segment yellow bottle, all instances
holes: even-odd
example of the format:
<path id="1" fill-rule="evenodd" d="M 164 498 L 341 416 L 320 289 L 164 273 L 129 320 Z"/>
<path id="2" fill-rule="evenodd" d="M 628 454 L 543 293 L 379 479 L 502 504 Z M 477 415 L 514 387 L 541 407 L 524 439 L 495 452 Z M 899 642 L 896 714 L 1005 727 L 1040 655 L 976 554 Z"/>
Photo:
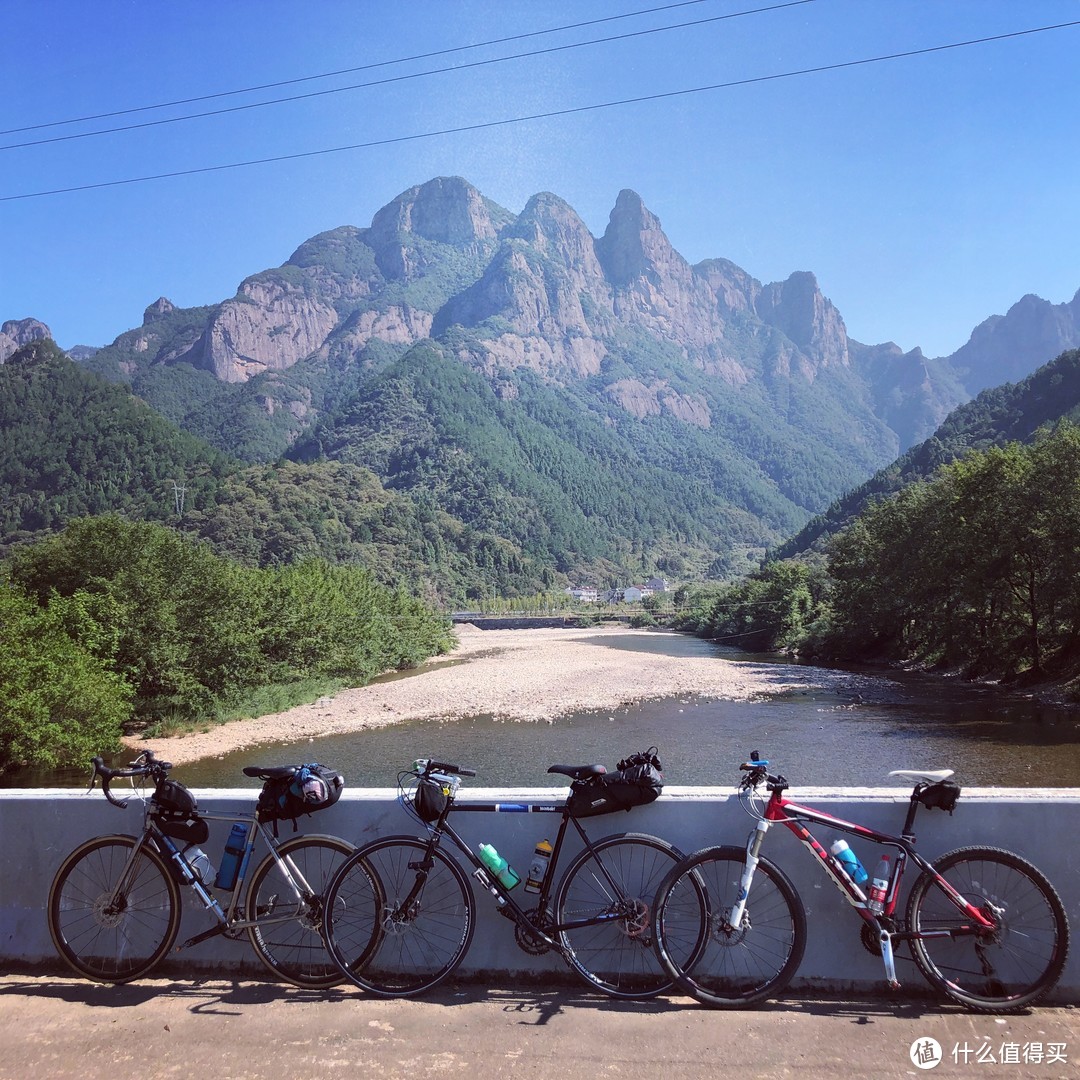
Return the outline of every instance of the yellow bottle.
<path id="1" fill-rule="evenodd" d="M 549 869 L 553 849 L 549 841 L 545 838 L 535 848 L 533 858 L 528 871 L 525 887 L 525 892 L 540 893 Z"/>

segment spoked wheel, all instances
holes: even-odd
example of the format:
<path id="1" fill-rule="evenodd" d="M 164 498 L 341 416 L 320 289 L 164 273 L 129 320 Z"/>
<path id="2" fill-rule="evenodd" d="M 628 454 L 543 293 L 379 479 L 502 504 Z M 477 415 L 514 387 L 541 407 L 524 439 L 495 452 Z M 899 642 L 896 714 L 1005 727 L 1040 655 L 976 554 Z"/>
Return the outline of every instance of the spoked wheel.
<path id="1" fill-rule="evenodd" d="M 277 975 L 301 987 L 326 988 L 344 982 L 344 976 L 328 954 L 323 941 L 324 896 L 334 875 L 355 848 L 337 837 L 313 835 L 290 839 L 278 847 L 278 855 L 289 863 L 291 872 L 302 879 L 292 884 L 272 855 L 262 862 L 250 880 L 247 897 L 247 918 L 258 922 L 248 930 L 252 945 L 266 966 Z M 314 896 L 297 896 L 297 888 L 303 881 L 314 892 Z"/>
<path id="2" fill-rule="evenodd" d="M 475 901 L 470 883 L 457 862 L 437 849 L 429 852 L 429 843 L 412 837 L 387 837 L 360 848 L 342 865 L 327 894 L 326 938 L 329 952 L 346 977 L 361 989 L 382 996 L 414 996 L 434 988 L 456 968 L 470 946 L 474 930 Z"/>
<path id="3" fill-rule="evenodd" d="M 101 982 L 124 983 L 148 973 L 167 954 L 175 939 L 181 921 L 181 901 L 178 888 L 162 857 L 144 845 L 131 860 L 139 841 L 132 836 L 118 835 L 97 838 L 80 846 L 67 857 L 54 878 L 48 900 L 48 922 L 52 939 L 61 957 L 78 973 Z"/>
<path id="4" fill-rule="evenodd" d="M 595 923 L 563 931 L 560 936 L 570 965 L 586 982 L 610 996 L 627 999 L 649 999 L 672 988 L 672 979 L 657 959 L 653 941 L 652 902 L 660 882 L 679 861 L 683 854 L 663 840 L 642 834 L 623 834 L 605 838 L 580 852 L 565 872 L 555 899 L 556 924 L 595 919 Z M 705 922 L 701 920 L 698 941 L 703 944 Z"/>
<path id="5" fill-rule="evenodd" d="M 1003 1013 L 1020 1011 L 1041 999 L 1058 981 L 1067 957 L 1069 933 L 1065 910 L 1055 889 L 1037 868 L 1013 853 L 1001 849 L 971 847 L 952 851 L 934 862 L 934 869 L 968 902 L 993 921 L 995 930 L 981 934 L 949 934 L 972 924 L 971 917 L 958 909 L 930 873 L 922 873 L 911 890 L 907 913 L 909 930 L 942 935 L 911 940 L 913 959 L 932 986 L 956 1002 L 979 1011 Z"/>
<path id="6" fill-rule="evenodd" d="M 681 989 L 702 1003 L 719 1008 L 738 1008 L 756 1004 L 780 993 L 790 983 L 802 959 L 806 938 L 806 924 L 804 908 L 790 880 L 773 864 L 761 857 L 756 869 L 742 921 L 737 929 L 729 921 L 740 892 L 746 851 L 735 847 L 717 847 L 692 854 L 671 871 L 657 893 L 653 924 L 660 960 Z M 698 943 L 703 920 L 708 930 L 703 947 Z"/>

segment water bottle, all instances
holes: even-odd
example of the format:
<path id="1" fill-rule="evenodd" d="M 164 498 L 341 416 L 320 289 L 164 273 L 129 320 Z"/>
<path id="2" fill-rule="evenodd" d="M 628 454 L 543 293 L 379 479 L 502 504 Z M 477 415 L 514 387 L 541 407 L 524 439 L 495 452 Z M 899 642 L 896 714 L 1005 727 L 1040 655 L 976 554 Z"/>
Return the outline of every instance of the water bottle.
<path id="1" fill-rule="evenodd" d="M 520 883 L 520 877 L 499 854 L 495 848 L 487 843 L 479 845 L 480 858 L 485 867 L 494 875 L 507 890 L 511 890 Z"/>
<path id="2" fill-rule="evenodd" d="M 878 916 L 884 912 L 890 881 L 890 863 L 887 855 L 883 855 L 875 870 L 868 893 L 868 909 L 873 915 Z"/>
<path id="3" fill-rule="evenodd" d="M 233 824 L 231 831 L 226 843 L 222 858 L 221 865 L 214 883 L 216 888 L 227 891 L 234 889 L 242 860 L 245 854 L 248 830 L 247 825 L 238 822 Z"/>
<path id="4" fill-rule="evenodd" d="M 857 856 L 843 839 L 838 839 L 833 843 L 831 850 L 834 857 L 841 863 L 848 874 L 856 884 L 860 885 L 868 881 L 868 875 Z"/>
<path id="5" fill-rule="evenodd" d="M 531 893 L 539 893 L 549 870 L 553 847 L 545 837 L 535 848 L 533 858 L 528 871 L 525 886 L 525 891 Z"/>
<path id="6" fill-rule="evenodd" d="M 199 847 L 193 846 L 186 849 L 184 854 L 190 868 L 201 884 L 208 887 L 214 880 L 214 868 L 206 853 Z"/>

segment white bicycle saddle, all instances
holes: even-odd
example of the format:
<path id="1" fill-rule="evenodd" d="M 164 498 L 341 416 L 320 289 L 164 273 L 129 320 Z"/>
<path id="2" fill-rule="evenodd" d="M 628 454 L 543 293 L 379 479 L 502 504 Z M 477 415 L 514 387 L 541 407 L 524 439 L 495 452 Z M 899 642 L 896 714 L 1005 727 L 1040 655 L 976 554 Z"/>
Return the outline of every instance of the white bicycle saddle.
<path id="1" fill-rule="evenodd" d="M 947 769 L 943 770 L 894 770 L 889 772 L 887 776 L 913 784 L 920 783 L 937 783 L 947 779 L 954 774 L 954 770 Z"/>

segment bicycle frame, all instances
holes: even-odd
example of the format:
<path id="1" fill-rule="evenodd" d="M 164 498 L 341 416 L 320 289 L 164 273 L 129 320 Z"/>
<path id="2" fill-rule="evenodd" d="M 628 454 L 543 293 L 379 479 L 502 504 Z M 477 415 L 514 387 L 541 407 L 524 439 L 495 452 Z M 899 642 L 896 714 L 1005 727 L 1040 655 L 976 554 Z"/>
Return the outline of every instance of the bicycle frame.
<path id="1" fill-rule="evenodd" d="M 730 915 L 730 924 L 737 929 L 741 927 L 750 888 L 765 836 L 774 824 L 783 824 L 816 859 L 845 898 L 878 937 L 888 985 L 898 987 L 893 946 L 895 942 L 938 937 L 958 937 L 988 934 L 995 930 L 995 924 L 953 888 L 915 848 L 915 838 L 912 829 L 918 806 L 917 798 L 912 794 L 902 835 L 898 836 L 870 828 L 784 798 L 779 790 L 773 789 L 763 815 L 748 839 L 746 863 L 740 885 L 739 899 Z M 896 849 L 897 855 L 891 872 L 882 914 L 878 917 L 870 910 L 867 896 L 847 872 L 843 864 L 814 837 L 805 823 L 823 825 L 844 833 L 855 835 L 879 845 Z M 893 922 L 903 875 L 908 858 L 932 878 L 958 910 L 970 920 L 970 924 L 939 931 L 894 930 Z"/>
<path id="2" fill-rule="evenodd" d="M 140 852 L 147 844 L 153 844 L 163 856 L 179 882 L 191 886 L 206 910 L 212 912 L 216 925 L 188 939 L 175 948 L 179 951 L 224 933 L 288 922 L 295 918 L 295 911 L 274 918 L 271 913 L 253 919 L 242 916 L 241 900 L 242 889 L 255 847 L 256 840 L 260 837 L 282 871 L 297 903 L 304 903 L 316 894 L 290 858 L 278 855 L 276 841 L 266 827 L 252 815 L 220 812 L 199 811 L 199 817 L 204 820 L 248 824 L 244 853 L 228 904 L 224 907 L 195 873 L 177 841 L 165 834 L 151 815 L 147 816 L 139 843 L 135 845 L 117 885 L 117 895 L 121 895 L 126 889 Z"/>
<path id="3" fill-rule="evenodd" d="M 556 870 L 571 821 L 586 848 L 593 854 L 593 863 L 599 867 L 614 895 L 619 895 L 619 886 L 612 878 L 580 822 L 566 810 L 565 804 L 530 804 L 473 802 L 461 803 L 451 800 L 437 821 L 431 824 L 428 851 L 439 847 L 443 835 L 447 835 L 473 867 L 473 873 L 486 887 L 497 891 L 494 895 L 502 913 L 526 928 L 548 947 L 563 953 L 563 948 L 556 936 L 564 931 L 574 930 L 622 919 L 624 915 L 617 912 L 606 912 L 590 917 L 549 925 L 546 930 L 538 927 L 516 900 L 514 896 L 484 865 L 468 844 L 445 819 L 452 812 L 539 813 L 561 813 L 562 818 L 553 847 L 549 867 L 537 899 L 537 909 L 542 912 L 549 910 L 549 899 L 557 878 Z M 416 882 L 403 904 L 407 910 L 415 901 L 423 883 L 423 874 L 418 872 Z M 417 866 L 419 872 L 426 868 Z"/>

